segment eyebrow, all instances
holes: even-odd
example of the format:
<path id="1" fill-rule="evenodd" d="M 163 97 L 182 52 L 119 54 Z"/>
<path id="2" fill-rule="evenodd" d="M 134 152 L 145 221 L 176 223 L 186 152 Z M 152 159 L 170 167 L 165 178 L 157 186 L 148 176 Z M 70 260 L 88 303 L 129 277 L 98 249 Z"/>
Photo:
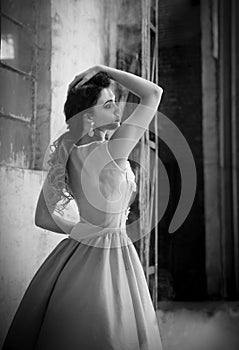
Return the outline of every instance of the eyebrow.
<path id="1" fill-rule="evenodd" d="M 114 97 L 114 100 L 112 99 L 106 101 L 103 105 L 103 106 L 109 102 L 114 102 L 115 99 Z"/>

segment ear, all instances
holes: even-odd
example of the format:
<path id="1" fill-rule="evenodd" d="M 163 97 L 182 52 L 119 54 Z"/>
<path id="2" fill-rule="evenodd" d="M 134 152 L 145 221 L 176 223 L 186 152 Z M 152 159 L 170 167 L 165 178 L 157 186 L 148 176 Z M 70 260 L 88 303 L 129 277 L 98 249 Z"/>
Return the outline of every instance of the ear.
<path id="1" fill-rule="evenodd" d="M 91 123 L 93 121 L 93 117 L 89 112 L 85 112 L 87 113 L 84 113 L 84 117 L 85 121 Z"/>

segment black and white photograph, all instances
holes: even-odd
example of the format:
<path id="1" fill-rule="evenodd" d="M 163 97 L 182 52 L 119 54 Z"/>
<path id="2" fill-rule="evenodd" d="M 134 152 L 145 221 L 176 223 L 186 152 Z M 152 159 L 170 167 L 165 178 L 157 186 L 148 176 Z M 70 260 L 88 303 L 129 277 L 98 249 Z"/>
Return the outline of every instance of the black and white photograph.
<path id="1" fill-rule="evenodd" d="M 0 0 L 0 326 L 0 350 L 239 350 L 239 20 L 239 1 L 233 0 Z"/>

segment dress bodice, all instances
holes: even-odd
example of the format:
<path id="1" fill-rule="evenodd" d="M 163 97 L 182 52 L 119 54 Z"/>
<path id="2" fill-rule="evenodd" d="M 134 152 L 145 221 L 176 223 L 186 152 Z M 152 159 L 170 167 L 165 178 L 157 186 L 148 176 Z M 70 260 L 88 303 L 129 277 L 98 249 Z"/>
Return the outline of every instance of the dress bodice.
<path id="1" fill-rule="evenodd" d="M 132 194 L 136 189 L 135 176 L 127 159 L 125 169 L 119 166 L 110 155 L 108 148 L 108 140 L 103 141 L 95 141 L 85 145 L 75 146 L 71 153 L 71 165 L 69 165 L 70 183 L 79 211 L 81 222 L 89 222 L 104 228 L 120 228 L 125 227 L 130 208 L 129 204 Z"/>

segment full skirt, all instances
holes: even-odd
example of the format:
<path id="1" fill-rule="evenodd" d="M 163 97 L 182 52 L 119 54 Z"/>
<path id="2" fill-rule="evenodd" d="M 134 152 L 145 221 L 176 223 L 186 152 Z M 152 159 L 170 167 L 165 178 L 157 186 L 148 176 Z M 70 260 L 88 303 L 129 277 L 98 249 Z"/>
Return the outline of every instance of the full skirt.
<path id="1" fill-rule="evenodd" d="M 3 350 L 17 349 L 32 350 L 127 350 L 162 350 L 162 344 L 156 316 L 142 266 L 135 248 L 133 244 L 115 248 L 107 249 L 91 246 L 70 238 L 66 238 L 60 242 L 43 263 L 30 283 L 14 317 L 3 346 Z"/>

